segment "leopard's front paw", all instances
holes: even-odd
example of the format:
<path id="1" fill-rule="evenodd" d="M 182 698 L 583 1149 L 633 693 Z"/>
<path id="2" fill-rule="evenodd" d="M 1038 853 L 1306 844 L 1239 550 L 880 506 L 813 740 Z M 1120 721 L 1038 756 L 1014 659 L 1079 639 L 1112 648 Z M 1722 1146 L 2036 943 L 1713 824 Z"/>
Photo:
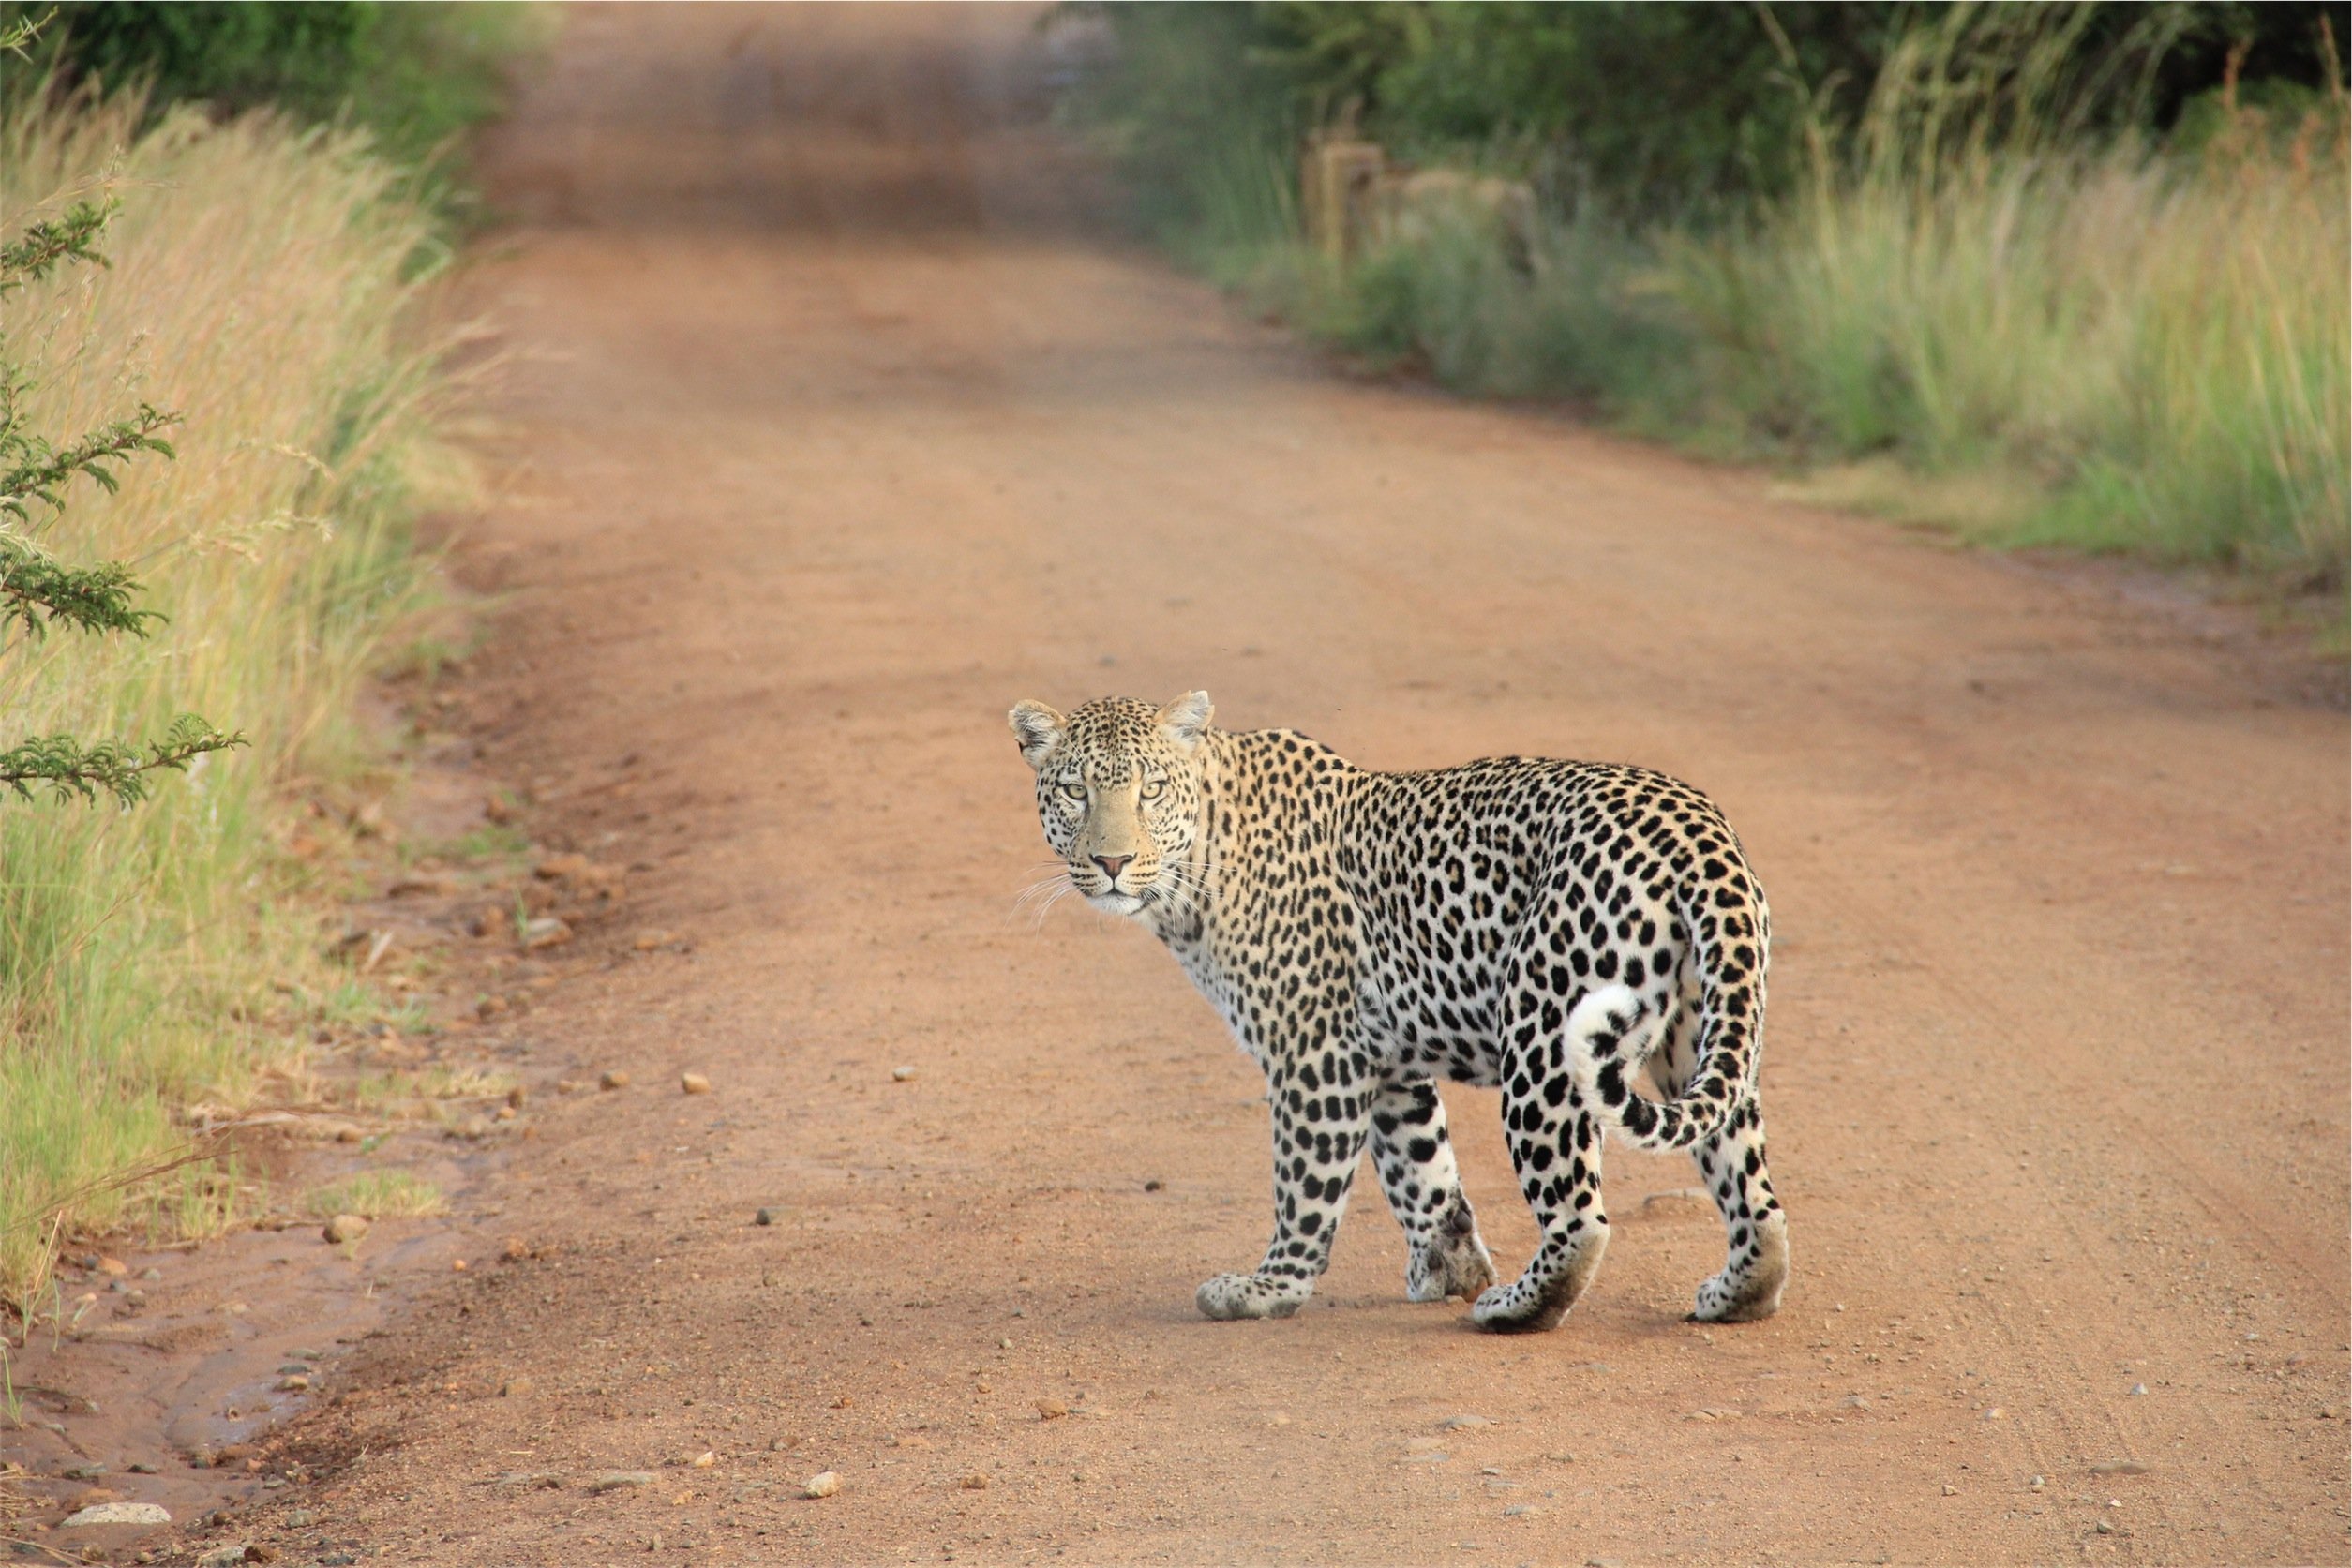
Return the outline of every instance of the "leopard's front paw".
<path id="1" fill-rule="evenodd" d="M 1310 1282 L 1259 1273 L 1221 1275 L 1203 1283 L 1196 1292 L 1196 1306 L 1205 1317 L 1216 1321 L 1292 1317 L 1312 1293 Z"/>
<path id="2" fill-rule="evenodd" d="M 1491 1256 L 1474 1229 L 1464 1233 L 1442 1235 L 1428 1245 L 1411 1247 L 1407 1277 L 1408 1298 L 1415 1302 L 1436 1302 L 1451 1297 L 1473 1299 L 1495 1282 L 1497 1275 Z"/>

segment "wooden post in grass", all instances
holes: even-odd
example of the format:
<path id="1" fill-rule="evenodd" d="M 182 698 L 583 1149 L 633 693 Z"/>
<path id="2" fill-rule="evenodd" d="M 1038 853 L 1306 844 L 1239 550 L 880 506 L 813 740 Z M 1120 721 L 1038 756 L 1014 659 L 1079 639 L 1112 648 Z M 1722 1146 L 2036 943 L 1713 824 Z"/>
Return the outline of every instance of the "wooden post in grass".
<path id="1" fill-rule="evenodd" d="M 1373 212 L 1387 169 L 1386 154 L 1378 144 L 1356 138 L 1342 128 L 1311 136 L 1302 159 L 1301 212 L 1308 239 L 1330 261 L 1340 263 L 1359 253 L 1372 236 Z"/>

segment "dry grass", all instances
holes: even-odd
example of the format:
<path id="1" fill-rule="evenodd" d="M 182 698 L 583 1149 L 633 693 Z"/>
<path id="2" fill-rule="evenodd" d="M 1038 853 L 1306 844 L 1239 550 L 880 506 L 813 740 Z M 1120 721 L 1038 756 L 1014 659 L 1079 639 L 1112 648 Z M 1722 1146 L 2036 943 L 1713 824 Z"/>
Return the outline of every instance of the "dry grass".
<path id="1" fill-rule="evenodd" d="M 382 633 L 412 591 L 406 523 L 431 491 L 457 480 L 433 436 L 439 383 L 432 361 L 400 335 L 419 258 L 432 253 L 430 221 L 353 134 L 299 132 L 268 116 L 220 124 L 175 112 L 142 135 L 136 103 L 52 107 L 25 100 L 0 112 L 0 229 L 9 232 L 77 198 L 111 190 L 125 209 L 102 244 L 112 268 L 70 267 L 8 299 L 8 348 L 38 379 L 23 408 L 34 428 L 60 438 L 103 423 L 142 399 L 185 411 L 176 462 L 141 459 L 112 497 L 83 485 L 41 542 L 64 560 L 133 561 L 170 621 L 146 641 L 51 640 L 0 651 L 0 709 L 10 736 L 64 731 L 89 739 L 149 736 L 187 709 L 249 735 L 250 750 L 206 758 L 133 813 L 0 802 L 0 1302 L 24 1302 L 43 1277 L 51 1230 L 187 1221 L 186 1197 L 103 1184 L 175 1144 L 174 1108 L 193 1100 L 241 1104 L 260 1071 L 295 1053 L 274 990 L 328 991 L 311 917 L 287 896 L 299 873 L 274 846 L 290 782 L 350 769 L 365 753 L 351 718 L 354 690 Z"/>

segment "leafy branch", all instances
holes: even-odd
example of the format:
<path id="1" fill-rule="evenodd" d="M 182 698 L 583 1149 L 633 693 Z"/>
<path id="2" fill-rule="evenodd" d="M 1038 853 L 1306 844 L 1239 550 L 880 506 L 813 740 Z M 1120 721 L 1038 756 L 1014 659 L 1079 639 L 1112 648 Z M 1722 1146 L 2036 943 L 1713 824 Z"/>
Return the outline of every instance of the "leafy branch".
<path id="1" fill-rule="evenodd" d="M 24 17 L 0 29 L 0 52 L 29 58 L 27 47 L 57 14 L 57 7 L 52 5 L 46 13 L 37 18 Z"/>
<path id="2" fill-rule="evenodd" d="M 111 196 L 101 203 L 79 202 L 59 218 L 32 222 L 19 238 L 0 246 L 0 295 L 43 278 L 60 262 L 73 259 L 104 267 L 110 264 L 95 248 L 96 240 L 121 204 Z"/>
<path id="3" fill-rule="evenodd" d="M 0 634 L 13 621 L 20 622 L 36 640 L 45 635 L 49 624 L 61 623 L 90 633 L 120 632 L 142 637 L 148 635 L 147 621 L 168 620 L 161 612 L 136 608 L 132 602 L 141 586 L 126 563 L 109 561 L 88 568 L 72 568 L 57 563 L 22 537 L 0 531 Z"/>
<path id="4" fill-rule="evenodd" d="M 31 739 L 0 752 L 0 785 L 13 790 L 19 798 L 31 799 L 36 785 L 49 786 L 60 803 L 77 797 L 93 803 L 102 792 L 126 807 L 146 799 L 148 774 L 160 770 L 185 771 L 199 755 L 249 744 L 243 733 L 225 733 L 194 714 L 176 719 L 164 739 L 141 747 L 127 743 L 103 742 L 88 746 L 67 735 Z"/>
<path id="5" fill-rule="evenodd" d="M 134 416 L 111 423 L 62 450 L 42 438 L 23 431 L 15 414 L 16 397 L 23 383 L 0 388 L 0 461 L 11 465 L 0 473 L 0 513 L 22 524 L 30 521 L 27 501 L 38 500 L 53 511 L 63 510 L 62 485 L 78 473 L 86 476 L 111 494 L 119 488 L 118 477 L 105 465 L 119 463 L 144 451 L 157 452 L 169 458 L 176 457 L 175 448 L 154 433 L 179 421 L 180 416 L 142 402 Z"/>

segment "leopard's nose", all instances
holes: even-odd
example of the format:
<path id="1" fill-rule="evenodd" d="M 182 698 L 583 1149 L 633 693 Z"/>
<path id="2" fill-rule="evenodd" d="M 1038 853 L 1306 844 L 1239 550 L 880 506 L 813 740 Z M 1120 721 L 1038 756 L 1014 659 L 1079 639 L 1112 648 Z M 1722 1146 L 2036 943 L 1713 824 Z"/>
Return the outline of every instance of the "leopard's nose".
<path id="1" fill-rule="evenodd" d="M 1091 860 L 1102 870 L 1106 876 L 1115 882 L 1123 869 L 1135 858 L 1131 855 L 1119 856 L 1093 856 Z"/>

